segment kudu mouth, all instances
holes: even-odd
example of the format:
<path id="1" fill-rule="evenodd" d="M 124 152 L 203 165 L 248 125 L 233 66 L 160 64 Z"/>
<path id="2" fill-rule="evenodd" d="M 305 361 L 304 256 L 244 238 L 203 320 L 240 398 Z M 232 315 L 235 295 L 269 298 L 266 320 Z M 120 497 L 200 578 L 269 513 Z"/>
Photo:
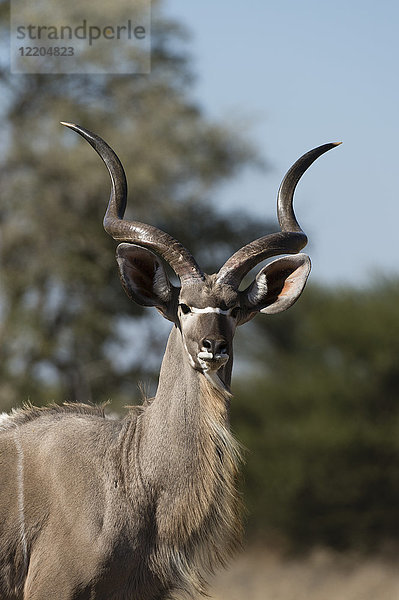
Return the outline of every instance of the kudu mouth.
<path id="1" fill-rule="evenodd" d="M 204 371 L 217 371 L 228 362 L 229 356 L 226 352 L 222 353 L 215 354 L 205 350 L 201 350 L 197 355 L 198 360 L 201 366 Z"/>

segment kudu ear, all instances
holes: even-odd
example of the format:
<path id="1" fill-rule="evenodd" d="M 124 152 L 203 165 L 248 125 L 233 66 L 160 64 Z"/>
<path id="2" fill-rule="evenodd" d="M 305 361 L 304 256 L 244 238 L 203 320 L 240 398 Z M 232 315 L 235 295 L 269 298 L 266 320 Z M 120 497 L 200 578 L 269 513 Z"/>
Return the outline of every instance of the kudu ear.
<path id="1" fill-rule="evenodd" d="M 117 246 L 116 255 L 123 287 L 130 298 L 141 306 L 155 306 L 167 319 L 172 320 L 173 290 L 174 288 L 170 282 L 163 266 L 158 258 L 152 251 L 136 245 L 127 243 L 122 243 Z"/>
<path id="2" fill-rule="evenodd" d="M 311 263 L 309 257 L 304 254 L 296 254 L 298 255 L 289 256 L 278 259 L 265 266 L 258 274 L 255 280 L 244 293 L 244 304 L 249 314 L 259 312 L 269 314 L 275 314 L 284 311 L 294 304 L 299 297 L 306 283 L 311 267 Z"/>

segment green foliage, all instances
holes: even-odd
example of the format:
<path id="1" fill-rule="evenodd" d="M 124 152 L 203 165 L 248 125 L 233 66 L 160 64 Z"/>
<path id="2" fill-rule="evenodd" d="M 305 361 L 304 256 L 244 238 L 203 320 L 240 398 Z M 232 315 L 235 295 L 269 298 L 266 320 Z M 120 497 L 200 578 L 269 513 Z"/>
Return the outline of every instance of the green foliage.
<path id="1" fill-rule="evenodd" d="M 110 185 L 107 172 L 97 155 L 80 137 L 60 125 L 59 120 L 76 122 L 98 133 L 114 147 L 125 166 L 131 186 L 127 216 L 165 229 L 179 238 L 193 251 L 204 268 L 259 233 L 259 226 L 247 218 L 227 219 L 220 215 L 208 198 L 215 187 L 242 167 L 254 163 L 255 155 L 249 143 L 230 127 L 207 119 L 190 96 L 192 76 L 186 55 L 181 28 L 160 15 L 157 3 L 153 3 L 152 72 L 147 76 L 95 75 L 11 75 L 6 65 L 0 69 L 3 102 L 0 111 L 3 151 L 1 212 L 0 297 L 0 406 L 3 410 L 28 399 L 37 404 L 54 400 L 106 401 L 111 397 L 115 405 L 132 404 L 140 373 L 151 371 L 153 354 L 161 355 L 162 348 L 136 324 L 144 319 L 142 311 L 127 300 L 119 284 L 114 256 L 114 242 L 105 234 L 102 225 Z M 120 350 L 130 334 L 130 344 L 141 349 L 141 361 L 127 360 L 127 354 Z M 0 13 L 0 30 L 5 34 L 9 24 L 7 14 Z"/>
<path id="2" fill-rule="evenodd" d="M 74 121 L 100 134 L 114 147 L 124 163 L 131 185 L 128 216 L 164 228 L 193 251 L 201 265 L 210 272 L 239 246 L 268 232 L 266 226 L 239 215 L 221 216 L 209 199 L 216 186 L 246 165 L 256 163 L 255 153 L 248 141 L 232 128 L 209 120 L 189 95 L 192 76 L 180 26 L 160 16 L 157 2 L 153 2 L 152 69 L 150 76 L 90 75 L 70 76 L 12 75 L 0 58 L 2 154 L 2 177 L 0 269 L 0 411 L 29 399 L 37 404 L 54 400 L 113 401 L 113 407 L 133 402 L 138 379 L 155 376 L 165 337 L 157 335 L 160 321 L 145 320 L 142 311 L 125 298 L 118 282 L 113 244 L 101 227 L 109 188 L 108 176 L 98 157 L 81 138 L 58 125 L 61 120 Z M 399 502 L 398 394 L 399 384 L 399 283 L 380 280 L 368 289 L 307 289 L 297 305 L 282 315 L 257 318 L 245 328 L 241 343 L 246 349 L 246 364 L 253 374 L 236 381 L 232 424 L 249 450 L 246 483 L 253 529 L 269 534 L 277 532 L 299 546 L 322 542 L 338 547 L 373 547 L 388 539 L 399 540 L 397 509 Z M 8 3 L 0 2 L 0 30 L 4 38 L 8 27 Z"/>
<path id="3" fill-rule="evenodd" d="M 395 332 L 399 330 L 399 281 L 378 280 L 368 289 L 307 289 L 299 303 L 287 313 L 273 317 L 258 317 L 252 341 L 257 354 L 252 358 L 255 376 L 238 382 L 233 410 L 235 429 L 250 451 L 246 475 L 247 492 L 250 499 L 252 527 L 265 533 L 278 532 L 297 545 L 324 543 L 340 548 L 351 547 L 373 549 L 387 540 L 399 541 L 397 510 L 399 502 L 399 339 Z"/>

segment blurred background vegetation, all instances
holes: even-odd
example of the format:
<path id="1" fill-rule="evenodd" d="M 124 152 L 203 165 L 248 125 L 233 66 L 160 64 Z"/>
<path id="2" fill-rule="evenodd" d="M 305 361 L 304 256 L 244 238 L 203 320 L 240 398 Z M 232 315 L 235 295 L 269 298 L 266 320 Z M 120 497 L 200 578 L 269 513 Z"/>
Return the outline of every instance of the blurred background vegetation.
<path id="1" fill-rule="evenodd" d="M 276 224 L 262 223 L 242 213 L 220 213 L 211 198 L 218 185 L 246 166 L 265 167 L 245 133 L 209 119 L 191 96 L 192 73 L 183 29 L 162 16 L 153 2 L 152 74 L 139 76 L 103 75 L 10 75 L 7 64 L 2 61 L 0 118 L 2 135 L 0 228 L 0 410 L 7 410 L 28 400 L 38 405 L 53 401 L 112 401 L 112 411 L 139 401 L 138 382 L 145 381 L 153 390 L 168 330 L 160 316 L 129 303 L 120 286 L 114 258 L 114 242 L 103 232 L 102 219 L 108 197 L 109 178 L 97 155 L 76 135 L 58 125 L 61 120 L 76 122 L 104 137 L 122 158 L 130 183 L 129 215 L 168 231 L 192 251 L 205 269 L 211 272 L 239 246 L 276 228 Z M 399 406 L 397 400 L 399 385 L 399 281 L 375 278 L 367 288 L 332 288 L 309 284 L 298 304 L 282 315 L 254 319 L 238 336 L 239 359 L 234 380 L 233 430 L 248 449 L 242 490 L 248 503 L 248 534 L 295 549 L 322 544 L 341 549 L 374 550 L 399 541 L 397 510 L 399 502 Z M 8 35 L 7 3 L 1 3 L 1 37 Z"/>

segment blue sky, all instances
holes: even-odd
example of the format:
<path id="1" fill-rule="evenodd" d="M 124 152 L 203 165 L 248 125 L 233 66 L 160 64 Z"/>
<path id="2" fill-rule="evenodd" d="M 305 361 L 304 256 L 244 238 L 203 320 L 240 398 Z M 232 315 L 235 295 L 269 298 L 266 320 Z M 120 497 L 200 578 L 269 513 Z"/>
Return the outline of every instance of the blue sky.
<path id="1" fill-rule="evenodd" d="M 313 279 L 334 285 L 344 283 L 365 284 L 379 273 L 399 276 L 399 252 L 397 246 L 399 216 L 398 119 L 399 101 L 398 52 L 399 3 L 386 0 L 376 2 L 354 0 L 327 2 L 304 0 L 238 2 L 233 0 L 190 2 L 186 0 L 165 0 L 164 12 L 187 26 L 193 37 L 188 45 L 197 79 L 192 93 L 209 115 L 247 132 L 271 167 L 265 172 L 249 170 L 224 186 L 215 198 L 225 210 L 244 207 L 269 218 L 274 218 L 276 193 L 281 179 L 288 167 L 303 153 L 311 148 L 330 141 L 344 141 L 343 145 L 318 159 L 301 180 L 296 193 L 296 212 L 301 225 L 311 238 L 309 249 L 313 264 Z"/>

